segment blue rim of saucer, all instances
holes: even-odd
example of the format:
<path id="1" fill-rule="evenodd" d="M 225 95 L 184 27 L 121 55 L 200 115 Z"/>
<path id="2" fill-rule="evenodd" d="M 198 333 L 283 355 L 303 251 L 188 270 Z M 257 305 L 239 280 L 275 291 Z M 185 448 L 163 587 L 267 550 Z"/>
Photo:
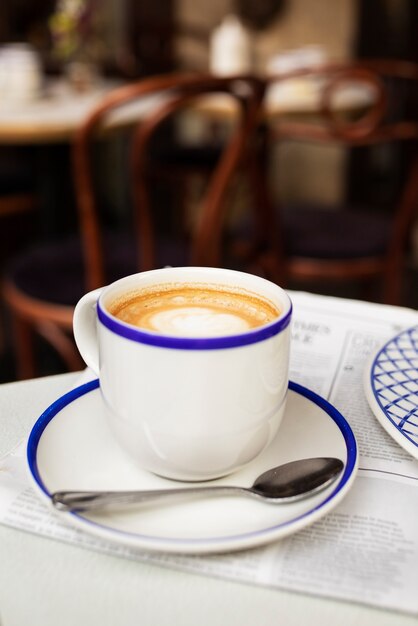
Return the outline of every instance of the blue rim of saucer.
<path id="1" fill-rule="evenodd" d="M 347 456 L 343 472 L 337 481 L 335 487 L 326 498 L 294 518 L 278 524 L 253 531 L 233 535 L 199 538 L 178 538 L 172 537 L 162 539 L 167 546 L 196 546 L 197 550 L 201 543 L 221 546 L 236 541 L 247 541 L 251 546 L 251 541 L 294 525 L 303 527 L 304 521 L 317 511 L 331 505 L 332 501 L 342 496 L 354 479 L 358 463 L 358 451 L 356 439 L 350 425 L 339 411 L 325 399 L 309 389 L 297 383 L 289 381 L 289 390 L 301 395 L 323 410 L 334 422 L 340 431 L 345 444 Z M 45 485 L 38 468 L 37 459 L 38 448 L 43 434 L 49 423 L 68 405 L 82 396 L 100 387 L 99 379 L 95 379 L 72 390 L 58 399 L 44 411 L 35 424 L 29 436 L 27 447 L 27 463 L 33 479 L 40 490 L 50 501 L 52 495 Z M 143 540 L 151 547 L 154 543 L 161 544 L 161 539 L 153 536 L 119 530 L 91 520 L 76 512 L 67 512 L 62 515 L 75 517 L 88 527 L 100 528 L 112 535 L 112 539 L 119 537 L 123 539 Z"/>
<path id="2" fill-rule="evenodd" d="M 97 313 L 99 321 L 110 331 L 129 340 L 144 344 L 160 347 L 184 350 L 212 350 L 239 347 L 252 344 L 266 340 L 280 333 L 287 328 L 290 323 L 292 314 L 292 304 L 291 301 L 288 312 L 277 320 L 254 330 L 242 334 L 205 338 L 198 338 L 190 337 L 186 338 L 173 336 L 163 335 L 149 331 L 144 331 L 118 320 L 103 309 L 98 300 L 97 305 Z"/>

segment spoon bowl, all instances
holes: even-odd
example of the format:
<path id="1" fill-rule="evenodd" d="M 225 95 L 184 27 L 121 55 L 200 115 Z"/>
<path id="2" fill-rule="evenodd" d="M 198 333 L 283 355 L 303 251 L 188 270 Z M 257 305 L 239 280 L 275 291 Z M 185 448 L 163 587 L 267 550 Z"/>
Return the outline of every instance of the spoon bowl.
<path id="1" fill-rule="evenodd" d="M 121 508 L 151 500 L 170 497 L 207 495 L 249 495 L 271 503 L 285 503 L 292 502 L 306 498 L 328 487 L 337 477 L 343 469 L 344 463 L 339 459 L 331 457 L 315 457 L 292 461 L 268 470 L 256 478 L 252 486 L 247 487 L 228 485 L 207 485 L 155 490 L 111 491 L 59 491 L 52 494 L 52 502 L 56 509 L 63 511 L 74 511 L 79 512 L 114 508 Z"/>

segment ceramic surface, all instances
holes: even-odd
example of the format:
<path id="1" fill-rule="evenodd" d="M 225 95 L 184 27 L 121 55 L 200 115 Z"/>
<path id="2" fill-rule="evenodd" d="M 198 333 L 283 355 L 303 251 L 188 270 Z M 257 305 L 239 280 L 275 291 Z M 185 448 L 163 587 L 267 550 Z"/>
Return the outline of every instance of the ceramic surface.
<path id="1" fill-rule="evenodd" d="M 217 480 L 213 484 L 232 484 L 249 486 L 258 475 L 269 468 L 295 459 L 314 456 L 336 456 L 344 461 L 345 469 L 336 482 L 322 492 L 297 503 L 273 504 L 242 496 L 187 498 L 160 504 L 150 503 L 121 512 L 96 514 L 55 513 L 71 524 L 106 540 L 146 550 L 195 554 L 239 550 L 264 544 L 294 533 L 319 519 L 337 505 L 345 496 L 353 483 L 357 468 L 357 445 L 350 427 L 341 414 L 325 400 L 295 383 L 290 383 L 287 406 L 279 436 L 248 466 L 228 477 Z M 29 473 L 36 490 L 52 508 L 50 495 L 53 491 L 68 489 L 147 489 L 176 487 L 179 483 L 159 477 L 142 469 L 115 441 L 104 418 L 99 384 L 96 380 L 79 387 L 59 399 L 40 416 L 29 437 L 27 452 Z"/>
<path id="2" fill-rule="evenodd" d="M 415 458 L 418 459 L 418 327 L 413 327 L 401 332 L 386 343 L 372 358 L 370 366 L 366 368 L 365 379 L 365 392 L 370 406 L 378 420 L 393 439 Z"/>
<path id="3" fill-rule="evenodd" d="M 124 448 L 148 470 L 173 479 L 198 481 L 224 476 L 247 464 L 269 444 L 279 428 L 284 412 L 288 382 L 290 327 L 292 305 L 286 292 L 274 283 L 250 274 L 218 268 L 178 267 L 139 273 L 119 280 L 100 291 L 95 291 L 83 297 L 76 307 L 74 317 L 74 335 L 81 354 L 89 367 L 99 376 L 108 421 L 115 436 Z M 215 286 L 254 293 L 273 303 L 281 313 L 272 322 L 250 330 L 225 336 L 201 337 L 185 337 L 147 331 L 125 323 L 109 313 L 109 306 L 113 301 L 129 293 L 165 284 L 176 285 L 193 284 Z"/>

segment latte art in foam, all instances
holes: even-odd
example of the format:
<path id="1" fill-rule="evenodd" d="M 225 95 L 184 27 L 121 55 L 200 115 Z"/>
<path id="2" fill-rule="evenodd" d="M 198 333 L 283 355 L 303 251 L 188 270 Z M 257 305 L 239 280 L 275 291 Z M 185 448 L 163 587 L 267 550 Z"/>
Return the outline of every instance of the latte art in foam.
<path id="1" fill-rule="evenodd" d="M 167 285 L 140 293 L 128 294 L 112 303 L 109 308 L 110 312 L 120 320 L 143 329 L 170 335 L 186 337 L 212 337 L 239 334 L 271 322 L 279 316 L 280 312 L 272 303 L 252 293 L 241 290 L 235 291 L 220 287 L 181 286 L 177 287 Z"/>
<path id="2" fill-rule="evenodd" d="M 246 320 L 233 313 L 219 312 L 209 308 L 194 306 L 196 307 L 181 307 L 171 310 L 166 310 L 154 313 L 151 317 L 150 322 L 155 330 L 164 333 L 185 336 L 215 336 L 225 334 L 234 334 L 248 330 L 249 326 Z"/>

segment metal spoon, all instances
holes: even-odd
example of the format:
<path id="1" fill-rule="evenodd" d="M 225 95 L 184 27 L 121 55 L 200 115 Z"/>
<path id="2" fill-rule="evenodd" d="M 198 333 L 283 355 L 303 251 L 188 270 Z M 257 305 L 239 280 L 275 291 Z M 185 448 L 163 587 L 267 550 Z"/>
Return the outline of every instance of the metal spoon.
<path id="1" fill-rule="evenodd" d="M 213 485 L 155 490 L 113 491 L 63 491 L 52 493 L 52 501 L 55 507 L 62 511 L 88 511 L 101 509 L 118 508 L 162 497 L 184 495 L 211 495 L 248 494 L 270 502 L 293 502 L 304 498 L 325 488 L 333 482 L 344 467 L 343 462 L 336 458 L 309 458 L 293 461 L 266 471 L 257 478 L 251 487 L 247 487 L 223 485 Z"/>

